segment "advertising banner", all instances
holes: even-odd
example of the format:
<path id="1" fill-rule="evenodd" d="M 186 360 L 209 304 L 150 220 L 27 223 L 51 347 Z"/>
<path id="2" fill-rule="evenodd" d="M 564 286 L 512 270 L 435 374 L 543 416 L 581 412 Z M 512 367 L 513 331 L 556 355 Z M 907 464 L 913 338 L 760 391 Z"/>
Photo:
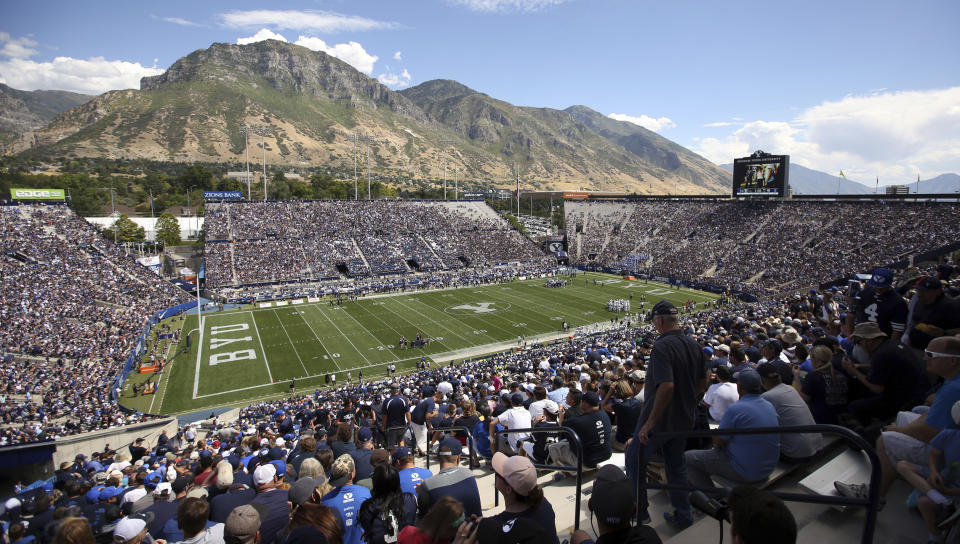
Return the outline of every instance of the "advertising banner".
<path id="1" fill-rule="evenodd" d="M 11 188 L 11 198 L 15 200 L 65 200 L 65 191 L 62 189 L 39 189 L 17 188 Z"/>
<path id="2" fill-rule="evenodd" d="M 242 197 L 242 191 L 203 191 L 203 198 L 206 200 L 240 200 Z"/>

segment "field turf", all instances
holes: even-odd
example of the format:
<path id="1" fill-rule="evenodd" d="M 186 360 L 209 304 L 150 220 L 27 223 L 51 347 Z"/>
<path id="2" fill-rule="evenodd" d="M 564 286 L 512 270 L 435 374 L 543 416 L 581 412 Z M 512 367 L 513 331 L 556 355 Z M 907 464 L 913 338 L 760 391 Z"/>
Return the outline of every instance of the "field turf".
<path id="1" fill-rule="evenodd" d="M 355 383 L 361 369 L 365 380 L 385 375 L 387 364 L 394 363 L 401 374 L 415 367 L 421 356 L 438 363 L 455 361 L 516 347 L 519 335 L 528 340 L 552 341 L 562 337 L 561 324 L 566 321 L 572 335 L 576 328 L 610 324 L 612 318 L 624 316 L 607 311 L 607 300 L 633 296 L 631 314 L 640 311 L 641 296 L 647 297 L 646 309 L 665 297 L 679 306 L 688 300 L 700 303 L 718 298 L 713 294 L 685 289 L 678 291 L 663 284 L 624 280 L 615 276 L 583 272 L 566 288 L 547 288 L 542 278 L 496 285 L 368 297 L 331 306 L 326 298 L 313 304 L 305 299 L 262 307 L 253 304 L 239 310 L 203 314 L 203 333 L 198 328 L 195 314 L 174 322 L 191 340 L 189 349 L 184 340 L 171 351 L 157 394 L 131 398 L 130 384 L 149 377 L 132 373 L 123 394 L 122 404 L 147 412 L 169 414 L 197 411 L 218 406 L 240 405 L 287 394 L 290 380 L 296 379 L 297 392 L 310 392 L 324 385 L 324 374 L 336 373 L 338 386 L 345 382 L 349 371 Z M 418 333 L 433 339 L 427 347 L 402 349 L 397 346 L 401 335 L 412 341 Z"/>

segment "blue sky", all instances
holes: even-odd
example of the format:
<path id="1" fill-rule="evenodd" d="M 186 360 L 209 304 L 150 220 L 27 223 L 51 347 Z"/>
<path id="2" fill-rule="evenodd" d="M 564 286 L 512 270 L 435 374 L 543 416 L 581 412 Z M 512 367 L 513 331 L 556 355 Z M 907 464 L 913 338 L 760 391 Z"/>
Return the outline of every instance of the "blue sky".
<path id="1" fill-rule="evenodd" d="M 902 183 L 960 170 L 960 10 L 958 0 L 902 1 L 694 1 L 548 0 L 292 1 L 277 9 L 264 2 L 166 1 L 31 2 L 6 0 L 0 7 L 0 81 L 18 89 L 62 89 L 95 94 L 112 89 L 137 88 L 140 76 L 159 73 L 183 55 L 215 43 L 275 37 L 333 54 L 396 90 L 437 78 L 452 79 L 515 105 L 562 108 L 577 104 L 645 126 L 721 164 L 757 149 L 790 155 L 794 163 L 865 182 Z"/>

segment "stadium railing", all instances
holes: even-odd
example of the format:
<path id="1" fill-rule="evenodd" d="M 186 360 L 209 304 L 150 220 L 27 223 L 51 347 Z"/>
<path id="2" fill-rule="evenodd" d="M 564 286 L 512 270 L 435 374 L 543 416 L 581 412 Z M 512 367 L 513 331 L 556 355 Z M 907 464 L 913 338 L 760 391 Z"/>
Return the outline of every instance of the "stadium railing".
<path id="1" fill-rule="evenodd" d="M 814 425 L 701 430 L 677 431 L 654 433 L 659 438 L 683 438 L 746 435 L 777 434 L 796 434 L 819 433 L 836 434 L 852 442 L 868 456 L 871 466 L 871 473 L 867 499 L 847 497 L 770 491 L 776 496 L 785 501 L 842 506 L 858 506 L 867 508 L 861 539 L 861 544 L 870 544 L 873 540 L 878 511 L 881 470 L 880 460 L 875 450 L 863 437 L 847 428 L 835 425 L 818 424 Z M 657 489 L 687 491 L 691 492 L 700 491 L 706 495 L 725 496 L 731 491 L 726 488 L 702 488 L 692 486 L 653 482 L 647 482 L 647 489 Z M 637 464 L 638 473 L 642 466 Z"/>
<path id="2" fill-rule="evenodd" d="M 389 449 L 391 447 L 397 447 L 397 444 L 391 445 L 388 438 L 390 435 L 391 431 L 402 431 L 401 436 L 402 441 L 405 437 L 407 432 L 409 432 L 411 436 L 414 436 L 414 431 L 412 425 L 408 424 L 409 425 L 399 426 L 387 427 L 384 433 L 383 440 L 384 438 L 384 446 Z"/>
<path id="3" fill-rule="evenodd" d="M 467 444 L 469 456 L 469 466 L 472 470 L 480 465 L 474 461 L 474 454 L 476 450 L 475 445 L 475 440 L 470 429 L 465 426 L 452 426 L 450 427 L 441 427 L 430 429 L 435 432 L 449 433 L 456 438 L 455 432 L 461 432 L 465 434 L 467 439 Z M 426 468 L 430 470 L 430 460 L 431 454 L 429 446 L 425 451 L 426 457 Z"/>
<path id="4" fill-rule="evenodd" d="M 542 428 L 506 429 L 497 431 L 495 436 L 491 435 L 491 440 L 495 440 L 495 437 L 518 433 L 539 434 L 565 434 L 576 451 L 577 461 L 577 466 L 556 465 L 533 463 L 535 468 L 543 470 L 571 472 L 576 472 L 575 508 L 574 515 L 575 519 L 574 526 L 575 531 L 579 528 L 583 477 L 584 468 L 583 463 L 583 450 L 581 440 L 575 431 L 567 427 Z M 494 486 L 495 507 L 499 505 L 499 494 Z"/>

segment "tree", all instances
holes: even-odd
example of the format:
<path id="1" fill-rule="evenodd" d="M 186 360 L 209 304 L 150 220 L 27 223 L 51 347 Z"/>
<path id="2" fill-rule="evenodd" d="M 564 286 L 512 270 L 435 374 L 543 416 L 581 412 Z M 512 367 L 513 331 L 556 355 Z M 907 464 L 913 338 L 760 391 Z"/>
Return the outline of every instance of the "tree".
<path id="1" fill-rule="evenodd" d="M 209 190 L 215 188 L 215 178 L 213 172 L 198 165 L 191 165 L 186 168 L 183 174 L 180 175 L 177 180 L 182 188 L 185 189 L 193 185 L 205 190 Z"/>
<path id="2" fill-rule="evenodd" d="M 180 244 L 181 240 L 181 235 L 179 223 L 174 215 L 170 213 L 164 213 L 156 220 L 156 241 L 166 246 L 174 246 Z"/>
<path id="3" fill-rule="evenodd" d="M 114 237 L 117 242 L 140 242 L 145 240 L 145 232 L 144 228 L 139 226 L 129 218 L 128 214 L 120 214 L 120 216 L 107 231 L 109 236 Z"/>

